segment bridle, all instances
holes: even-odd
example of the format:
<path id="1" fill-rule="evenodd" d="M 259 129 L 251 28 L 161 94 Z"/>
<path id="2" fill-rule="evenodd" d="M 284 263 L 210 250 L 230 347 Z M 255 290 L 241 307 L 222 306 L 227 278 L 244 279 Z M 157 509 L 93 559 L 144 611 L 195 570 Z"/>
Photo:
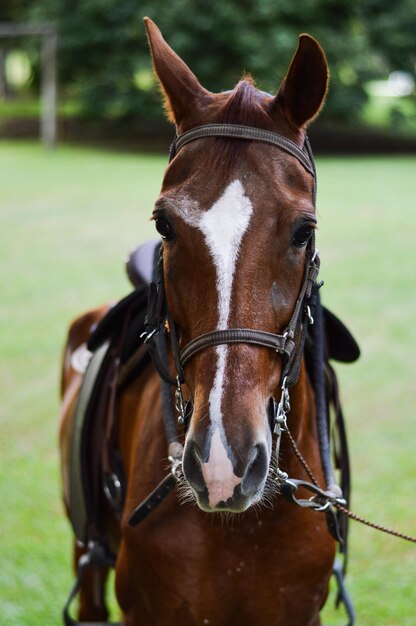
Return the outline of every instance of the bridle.
<path id="1" fill-rule="evenodd" d="M 166 299 L 163 275 L 163 259 L 162 252 L 159 260 L 156 279 L 150 286 L 148 308 L 145 324 L 145 339 L 153 362 L 162 379 L 167 383 L 176 387 L 176 400 L 180 423 L 186 422 L 187 407 L 183 399 L 181 387 L 185 380 L 184 368 L 196 354 L 212 346 L 241 343 L 256 345 L 274 350 L 283 358 L 283 365 L 280 384 L 282 393 L 279 405 L 274 409 L 273 426 L 275 431 L 285 424 L 286 414 L 289 403 L 289 388 L 295 384 L 298 378 L 308 326 L 313 323 L 313 314 L 315 303 L 315 297 L 320 285 L 316 282 L 319 271 L 320 261 L 313 232 L 307 246 L 303 282 L 290 321 L 281 335 L 250 328 L 234 328 L 212 331 L 194 338 L 184 347 L 180 349 L 175 325 L 170 314 Z M 211 124 L 200 126 L 176 136 L 170 150 L 170 162 L 188 142 L 209 137 L 233 138 L 264 142 L 276 146 L 295 157 L 313 178 L 313 202 L 315 207 L 316 197 L 316 168 L 307 136 L 302 149 L 292 141 L 277 133 L 247 126 L 227 124 Z M 166 319 L 170 332 L 176 376 L 172 377 L 161 357 L 156 337 L 165 330 Z"/>

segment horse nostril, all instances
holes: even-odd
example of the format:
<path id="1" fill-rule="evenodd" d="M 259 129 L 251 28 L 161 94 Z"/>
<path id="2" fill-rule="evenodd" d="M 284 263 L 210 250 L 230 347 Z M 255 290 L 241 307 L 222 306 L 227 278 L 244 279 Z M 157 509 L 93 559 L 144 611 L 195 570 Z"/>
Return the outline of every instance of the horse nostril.
<path id="1" fill-rule="evenodd" d="M 206 462 L 206 459 L 204 459 L 204 455 L 199 445 L 194 441 L 192 443 L 192 453 L 194 456 L 196 461 L 200 464 Z"/>
<path id="2" fill-rule="evenodd" d="M 198 445 L 193 441 L 189 441 L 185 447 L 183 458 L 183 471 L 186 479 L 195 491 L 202 492 L 205 488 L 205 482 L 202 474 L 201 465 L 203 461 L 203 455 Z"/>
<path id="3" fill-rule="evenodd" d="M 258 490 L 259 486 L 263 484 L 268 472 L 268 457 L 265 444 L 258 444 L 255 448 L 253 457 L 248 466 L 245 472 L 243 480 L 241 484 L 241 490 L 243 494 L 248 494 Z"/>

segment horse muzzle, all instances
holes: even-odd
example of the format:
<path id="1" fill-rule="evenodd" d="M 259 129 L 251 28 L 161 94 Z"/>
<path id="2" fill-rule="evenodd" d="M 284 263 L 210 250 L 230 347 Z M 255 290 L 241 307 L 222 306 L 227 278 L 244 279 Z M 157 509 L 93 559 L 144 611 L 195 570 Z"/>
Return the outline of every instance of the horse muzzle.
<path id="1" fill-rule="evenodd" d="M 226 444 L 217 429 L 211 435 L 208 445 L 200 446 L 193 438 L 189 437 L 186 443 L 183 460 L 183 469 L 185 478 L 189 484 L 200 508 L 207 512 L 213 512 L 226 511 L 236 513 L 242 512 L 261 500 L 268 475 L 270 459 L 270 445 L 266 442 L 259 443 L 245 450 L 234 450 Z"/>

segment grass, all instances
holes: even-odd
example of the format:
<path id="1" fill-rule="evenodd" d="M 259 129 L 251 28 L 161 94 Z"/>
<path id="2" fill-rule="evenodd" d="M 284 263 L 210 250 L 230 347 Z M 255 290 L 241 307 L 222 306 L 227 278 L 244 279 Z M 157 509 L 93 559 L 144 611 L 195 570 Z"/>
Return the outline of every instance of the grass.
<path id="1" fill-rule="evenodd" d="M 0 488 L 1 513 L 0 520 L 0 623 L 9 626 L 59 625 L 61 607 L 73 578 L 70 571 L 70 532 L 60 502 L 57 449 L 57 429 L 59 365 L 67 324 L 79 311 L 120 297 L 129 291 L 122 264 L 129 249 L 153 235 L 153 225 L 147 220 L 159 189 L 166 158 L 101 152 L 64 146 L 49 154 L 36 143 L 4 143 L 0 143 L 0 240 L 2 299 L 0 310 L 1 389 Z M 414 486 L 416 475 L 415 435 L 416 303 L 414 292 L 416 263 L 414 237 L 416 222 L 413 187 L 416 158 L 318 159 L 320 232 L 317 239 L 321 253 L 325 303 L 343 318 L 361 342 L 362 358 L 355 366 L 338 366 L 348 421 L 354 473 L 353 510 L 381 522 L 415 535 Z M 359 626 L 413 626 L 416 595 L 414 583 L 415 547 L 352 523 L 349 586 L 357 607 Z M 327 626 L 346 623 L 329 608 L 324 612 Z"/>

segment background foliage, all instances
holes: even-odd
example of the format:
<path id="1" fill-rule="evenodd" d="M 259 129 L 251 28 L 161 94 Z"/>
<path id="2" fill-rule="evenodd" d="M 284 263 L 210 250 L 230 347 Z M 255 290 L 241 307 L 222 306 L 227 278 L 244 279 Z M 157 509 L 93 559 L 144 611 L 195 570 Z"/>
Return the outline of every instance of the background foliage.
<path id="1" fill-rule="evenodd" d="M 158 23 L 168 41 L 188 63 L 206 87 L 214 91 L 230 88 L 245 70 L 252 73 L 263 89 L 274 92 L 283 76 L 295 48 L 298 34 L 305 31 L 316 37 L 325 48 L 331 68 L 332 84 L 325 112 L 325 119 L 345 122 L 357 120 L 367 98 L 363 85 L 370 79 L 386 77 L 391 70 L 404 70 L 416 75 L 416 48 L 414 44 L 414 25 L 416 21 L 416 0 L 396 0 L 393 4 L 388 0 L 279 0 L 230 0 L 219 2 L 208 0 L 176 0 L 168 3 L 161 0 L 144 0 L 139 3 L 134 0 L 21 0 L 3 0 L 0 19 L 49 19 L 56 22 L 60 36 L 59 72 L 61 85 L 68 94 L 78 99 L 85 114 L 112 117 L 135 115 L 154 119 L 162 114 L 157 89 L 151 74 L 148 49 L 141 17 L 148 15 Z"/>

